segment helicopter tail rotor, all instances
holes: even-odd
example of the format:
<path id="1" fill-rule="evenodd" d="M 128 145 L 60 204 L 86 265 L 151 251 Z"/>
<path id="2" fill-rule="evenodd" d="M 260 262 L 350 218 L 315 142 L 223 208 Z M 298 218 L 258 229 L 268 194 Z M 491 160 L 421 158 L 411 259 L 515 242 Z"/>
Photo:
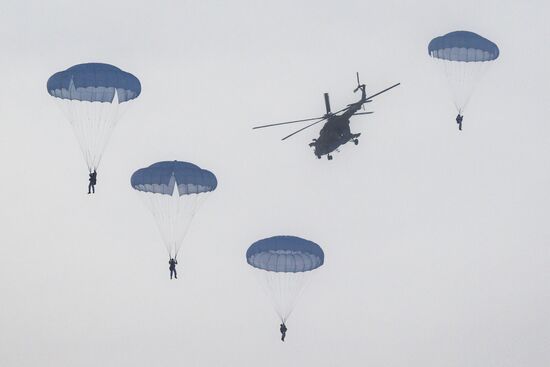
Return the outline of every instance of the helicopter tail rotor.
<path id="1" fill-rule="evenodd" d="M 359 90 L 361 90 L 363 94 L 363 98 L 365 95 L 365 89 L 366 85 L 360 83 L 359 73 L 357 72 L 356 71 L 357 86 L 354 90 L 354 94 L 355 93 Z M 364 111 L 365 109 L 365 107 L 363 103 L 362 108 Z"/>
<path id="2" fill-rule="evenodd" d="M 360 73 L 356 72 L 357 83 L 357 87 L 354 89 L 354 93 L 358 91 L 359 90 L 364 90 L 365 86 L 365 84 L 361 84 L 360 81 L 359 74 Z"/>

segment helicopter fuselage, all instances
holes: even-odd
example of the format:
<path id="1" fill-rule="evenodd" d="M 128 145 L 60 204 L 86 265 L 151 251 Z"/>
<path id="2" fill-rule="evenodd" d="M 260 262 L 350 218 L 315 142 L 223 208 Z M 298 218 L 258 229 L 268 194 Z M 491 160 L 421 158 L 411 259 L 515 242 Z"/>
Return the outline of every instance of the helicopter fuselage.
<path id="1" fill-rule="evenodd" d="M 314 148 L 314 154 L 319 158 L 324 155 L 327 155 L 336 150 L 342 145 L 357 138 L 361 134 L 352 134 L 350 130 L 350 119 L 343 116 L 331 116 L 320 132 L 320 136 L 309 145 Z"/>

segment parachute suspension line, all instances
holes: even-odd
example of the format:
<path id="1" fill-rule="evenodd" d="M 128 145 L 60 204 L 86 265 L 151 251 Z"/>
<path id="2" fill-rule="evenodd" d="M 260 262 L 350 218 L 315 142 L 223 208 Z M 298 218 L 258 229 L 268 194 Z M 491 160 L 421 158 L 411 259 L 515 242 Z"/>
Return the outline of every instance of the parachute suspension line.
<path id="1" fill-rule="evenodd" d="M 283 323 L 286 321 L 286 318 L 284 306 L 285 305 L 284 300 L 282 297 L 283 291 L 283 286 L 282 281 L 285 273 L 277 273 L 269 271 L 261 270 L 266 273 L 263 274 L 266 280 L 267 288 L 267 292 L 275 311 Z"/>
<path id="2" fill-rule="evenodd" d="M 173 245 L 176 239 L 174 237 L 173 220 L 170 215 L 170 201 L 175 199 L 171 196 L 167 196 L 155 193 L 147 193 L 143 196 L 146 198 L 146 204 L 150 209 L 156 221 L 166 249 L 171 258 L 174 256 Z"/>
<path id="3" fill-rule="evenodd" d="M 179 206 L 178 211 L 178 217 L 183 218 L 181 222 L 185 221 L 186 224 L 181 235 L 181 239 L 176 243 L 175 248 L 175 252 L 176 256 L 180 251 L 184 241 L 183 241 L 188 232 L 190 225 L 199 209 L 201 208 L 205 200 L 209 196 L 209 192 L 198 194 L 193 194 L 185 195 L 185 201 L 184 205 Z"/>
<path id="4" fill-rule="evenodd" d="M 275 272 L 260 269 L 257 272 L 259 276 L 259 280 L 264 291 L 271 300 L 271 303 L 275 311 L 283 323 L 286 323 L 293 311 L 299 298 L 309 283 L 311 271 L 305 272 Z M 269 263 L 270 259 L 266 262 Z"/>
<path id="5" fill-rule="evenodd" d="M 126 109 L 126 103 L 119 103 L 117 91 L 115 89 L 115 94 L 111 103 L 107 102 L 94 102 L 63 99 L 57 99 L 61 104 L 62 109 L 70 122 L 90 172 L 97 170 L 101 160 L 103 152 L 118 121 Z"/>
<path id="6" fill-rule="evenodd" d="M 298 301 L 305 290 L 309 284 L 312 275 L 310 270 L 306 272 L 294 273 L 287 273 L 290 275 L 297 278 L 297 281 L 289 278 L 288 281 L 291 283 L 287 286 L 292 289 L 290 295 L 290 299 L 288 300 L 289 304 L 289 309 L 287 315 L 287 320 L 293 312 Z"/>
<path id="7" fill-rule="evenodd" d="M 281 320 L 283 320 L 283 316 L 279 306 L 278 301 L 276 294 L 276 288 L 271 276 L 270 271 L 265 270 L 261 270 L 260 275 L 264 279 L 259 279 L 261 283 L 264 287 L 264 291 L 268 294 L 266 295 L 271 299 L 271 303 L 275 311 Z M 266 263 L 270 263 L 271 259 L 275 254 L 271 253 Z"/>
<path id="8" fill-rule="evenodd" d="M 266 270 L 260 269 L 257 271 L 255 271 L 258 281 L 262 287 L 263 290 L 271 301 L 271 304 L 274 310 L 281 320 L 283 322 L 285 322 L 284 312 L 281 305 L 280 300 L 280 287 L 277 286 L 277 283 L 275 278 L 278 274 L 281 275 L 284 273 L 277 273 Z M 270 263 L 271 259 L 274 255 L 273 253 L 269 255 L 269 257 L 266 263 Z"/>
<path id="9" fill-rule="evenodd" d="M 479 82 L 482 78 L 490 66 L 490 62 L 484 61 L 475 62 L 453 61 L 438 59 L 436 59 L 438 63 L 443 70 L 453 98 L 453 102 L 457 110 L 461 115 L 464 111 Z"/>
<path id="10" fill-rule="evenodd" d="M 182 246 L 185 237 L 196 212 L 202 204 L 206 198 L 207 193 L 195 194 L 191 194 L 179 196 L 176 186 L 173 195 L 167 195 L 156 193 L 141 193 L 140 196 L 144 198 L 145 205 L 150 209 L 156 222 L 164 244 L 170 258 L 177 258 Z"/>

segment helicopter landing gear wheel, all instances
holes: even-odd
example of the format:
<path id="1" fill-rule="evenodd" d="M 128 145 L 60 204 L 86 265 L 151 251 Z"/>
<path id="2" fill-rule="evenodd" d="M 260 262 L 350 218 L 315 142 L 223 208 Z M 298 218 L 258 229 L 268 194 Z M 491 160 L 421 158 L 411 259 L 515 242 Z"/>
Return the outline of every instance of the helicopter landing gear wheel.
<path id="1" fill-rule="evenodd" d="M 354 139 L 354 144 L 357 145 L 359 144 L 359 140 L 358 139 Z"/>
<path id="2" fill-rule="evenodd" d="M 321 156 L 319 155 L 315 156 L 319 159 L 321 159 Z"/>
<path id="3" fill-rule="evenodd" d="M 332 155 L 328 154 L 327 156 L 328 160 L 332 160 L 333 159 Z"/>

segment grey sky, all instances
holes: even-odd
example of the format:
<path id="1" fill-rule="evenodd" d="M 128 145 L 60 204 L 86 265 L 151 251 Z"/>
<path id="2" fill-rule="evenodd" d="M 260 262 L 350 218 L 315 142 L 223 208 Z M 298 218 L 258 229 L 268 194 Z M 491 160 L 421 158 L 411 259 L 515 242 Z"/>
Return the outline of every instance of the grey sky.
<path id="1" fill-rule="evenodd" d="M 0 102 L 0 178 L 0 365 L 5 366 L 355 366 L 542 367 L 550 364 L 550 265 L 548 213 L 550 202 L 550 137 L 548 93 L 550 52 L 547 1 L 285 1 L 93 1 L 3 1 L 0 14 L 1 75 Z M 139 77 L 144 90 L 117 126 L 101 163 L 96 196 L 86 196 L 87 171 L 72 130 L 44 85 L 51 74 L 80 62 L 109 62 Z M 154 220 L 128 183 L 132 171 L 160 160 L 188 160 L 216 173 L 220 185 L 197 214 L 186 239 L 177 281 L 168 281 L 167 259 Z M 277 234 L 296 234 L 321 244 L 327 259 L 289 319 L 287 343 L 278 342 L 278 320 L 245 261 L 244 252 L 254 240 Z M 429 39 L 457 29 L 472 30 L 498 43 L 502 53 L 476 89 L 465 114 L 463 132 L 459 134 L 454 123 L 455 112 L 445 80 L 426 52 Z M 352 92 L 357 70 L 371 93 L 401 81 L 402 86 L 376 99 L 369 107 L 377 113 L 356 118 L 350 128 L 363 134 L 359 146 L 345 146 L 332 162 L 317 160 L 306 145 L 319 129 L 306 131 L 283 143 L 279 140 L 293 129 L 251 130 L 253 123 L 312 117 L 324 112 L 322 92 L 329 92 L 334 110 L 358 98 Z"/>

